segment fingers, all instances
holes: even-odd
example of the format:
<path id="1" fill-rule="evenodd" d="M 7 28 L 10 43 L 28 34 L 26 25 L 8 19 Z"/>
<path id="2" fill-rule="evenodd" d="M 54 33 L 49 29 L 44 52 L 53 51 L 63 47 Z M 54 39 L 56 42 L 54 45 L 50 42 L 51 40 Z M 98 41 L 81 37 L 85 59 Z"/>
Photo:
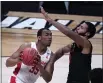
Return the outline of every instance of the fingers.
<path id="1" fill-rule="evenodd" d="M 43 15 L 45 19 L 45 20 L 49 22 L 51 19 L 48 15 L 48 14 L 44 9 L 42 6 L 40 6 L 41 12 Z"/>
<path id="2" fill-rule="evenodd" d="M 41 6 L 40 7 L 40 8 L 43 12 L 44 8 Z"/>
<path id="3" fill-rule="evenodd" d="M 41 12 L 41 14 L 42 12 L 45 16 L 47 13 L 42 6 L 40 6 Z"/>
<path id="4" fill-rule="evenodd" d="M 19 56 L 19 60 L 22 61 L 23 59 L 23 53 L 22 50 Z"/>
<path id="5" fill-rule="evenodd" d="M 40 10 L 41 9 L 44 7 L 40 6 Z"/>

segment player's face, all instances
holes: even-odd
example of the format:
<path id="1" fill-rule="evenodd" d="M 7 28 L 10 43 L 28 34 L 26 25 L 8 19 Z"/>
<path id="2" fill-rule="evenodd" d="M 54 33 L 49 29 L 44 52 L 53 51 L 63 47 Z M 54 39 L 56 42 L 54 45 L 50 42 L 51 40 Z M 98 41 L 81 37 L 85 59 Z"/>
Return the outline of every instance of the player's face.
<path id="1" fill-rule="evenodd" d="M 49 46 L 51 45 L 52 39 L 52 34 L 50 30 L 43 30 L 42 32 L 41 41 L 44 45 Z"/>
<path id="2" fill-rule="evenodd" d="M 76 28 L 75 32 L 79 34 L 80 35 L 84 36 L 86 34 L 88 27 L 89 26 L 85 23 L 82 24 L 78 27 Z"/>

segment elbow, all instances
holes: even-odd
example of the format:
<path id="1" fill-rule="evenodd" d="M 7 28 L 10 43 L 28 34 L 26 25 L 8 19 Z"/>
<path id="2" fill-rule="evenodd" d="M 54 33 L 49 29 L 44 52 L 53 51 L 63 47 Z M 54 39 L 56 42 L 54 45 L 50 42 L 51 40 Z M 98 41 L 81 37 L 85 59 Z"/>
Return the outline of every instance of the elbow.
<path id="1" fill-rule="evenodd" d="M 51 80 L 51 79 L 52 78 L 48 79 L 48 82 L 52 81 Z"/>
<path id="2" fill-rule="evenodd" d="M 6 67 L 8 67 L 10 66 L 6 64 Z"/>
<path id="3" fill-rule="evenodd" d="M 52 80 L 52 76 L 50 76 L 50 77 L 46 79 L 46 83 L 48 83 Z"/>
<path id="4" fill-rule="evenodd" d="M 10 67 L 9 66 L 6 61 L 6 65 L 5 63 L 6 67 Z"/>
<path id="5" fill-rule="evenodd" d="M 46 83 L 49 83 L 51 80 L 52 79 L 48 79 L 47 78 Z"/>
<path id="6" fill-rule="evenodd" d="M 11 64 L 11 62 L 8 58 L 6 61 L 6 65 L 5 63 L 6 67 L 13 67 L 15 65 Z"/>
<path id="7" fill-rule="evenodd" d="M 7 58 L 6 62 L 5 66 L 6 64 L 6 67 L 10 67 L 9 66 L 8 62 L 9 63 Z"/>

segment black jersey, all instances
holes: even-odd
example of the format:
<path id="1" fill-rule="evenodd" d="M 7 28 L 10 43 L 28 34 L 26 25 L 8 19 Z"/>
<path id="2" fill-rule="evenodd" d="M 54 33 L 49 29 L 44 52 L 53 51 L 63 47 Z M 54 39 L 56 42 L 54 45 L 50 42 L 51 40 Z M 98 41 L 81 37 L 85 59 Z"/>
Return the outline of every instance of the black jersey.
<path id="1" fill-rule="evenodd" d="M 88 54 L 83 54 L 82 52 L 82 48 L 77 46 L 77 45 L 78 44 L 74 43 L 73 42 L 70 54 L 70 59 L 69 70 L 68 79 L 67 83 L 69 83 L 71 82 L 69 81 L 73 81 L 70 83 L 83 83 L 88 83 L 89 79 L 88 81 L 88 74 L 91 69 L 91 62 L 92 50 L 91 48 L 91 52 Z"/>

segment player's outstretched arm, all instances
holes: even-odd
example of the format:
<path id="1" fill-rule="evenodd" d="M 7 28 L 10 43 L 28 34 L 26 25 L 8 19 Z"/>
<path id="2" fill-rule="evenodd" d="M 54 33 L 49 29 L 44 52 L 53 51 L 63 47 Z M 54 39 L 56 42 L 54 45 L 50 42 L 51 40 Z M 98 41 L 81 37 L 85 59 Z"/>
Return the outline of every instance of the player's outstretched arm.
<path id="1" fill-rule="evenodd" d="M 21 53 L 26 46 L 28 44 L 22 44 L 17 50 L 17 51 L 12 54 L 6 61 L 6 66 L 8 67 L 12 67 L 16 65 L 17 63 L 21 61 L 21 57 L 19 56 L 23 53 Z"/>
<path id="2" fill-rule="evenodd" d="M 55 62 L 60 58 L 66 53 L 70 52 L 71 48 L 71 45 L 73 44 L 68 44 L 68 45 L 58 49 L 54 54 L 53 59 L 52 57 L 52 62 Z"/>
<path id="3" fill-rule="evenodd" d="M 53 25 L 64 34 L 69 37 L 73 40 L 79 45 L 83 47 L 84 47 L 84 39 L 81 37 L 76 33 L 71 30 L 64 25 L 51 19 L 48 15 L 43 8 L 42 6 L 41 8 L 41 12 L 45 18 L 45 20 L 46 20 Z"/>
<path id="4" fill-rule="evenodd" d="M 54 69 L 54 63 L 66 53 L 70 51 L 71 47 L 71 45 L 68 45 L 64 47 L 59 49 L 55 52 L 55 54 L 52 53 L 51 57 L 48 63 L 45 68 L 45 70 L 40 64 L 38 65 L 41 73 L 41 75 L 43 78 L 47 83 L 51 81 Z"/>
<path id="5" fill-rule="evenodd" d="M 49 61 L 46 65 L 44 69 L 41 64 L 38 64 L 38 66 L 40 70 L 41 75 L 46 82 L 49 83 L 51 81 L 54 68 L 54 64 L 51 60 L 52 56 L 54 56 L 53 52 L 52 54 L 51 52 L 51 57 Z"/>

